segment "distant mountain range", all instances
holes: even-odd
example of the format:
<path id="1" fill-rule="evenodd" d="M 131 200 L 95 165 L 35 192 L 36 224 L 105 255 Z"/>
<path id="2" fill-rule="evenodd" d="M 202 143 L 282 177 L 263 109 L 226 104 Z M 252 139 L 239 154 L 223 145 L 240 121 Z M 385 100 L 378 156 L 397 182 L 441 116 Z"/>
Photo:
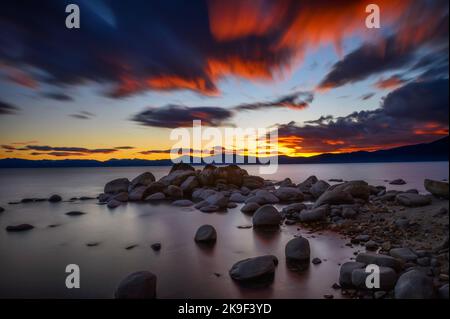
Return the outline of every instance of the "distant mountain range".
<path id="1" fill-rule="evenodd" d="M 433 142 L 418 144 L 371 152 L 361 151 L 348 153 L 334 154 L 328 153 L 310 157 L 298 157 L 278 156 L 278 164 L 314 164 L 337 163 L 363 163 L 386 162 L 405 162 L 428 161 L 449 161 L 449 138 L 448 136 Z M 128 159 L 112 159 L 104 162 L 93 160 L 33 160 L 29 160 L 14 158 L 0 159 L 0 168 L 41 168 L 64 167 L 120 167 L 143 166 L 168 166 L 173 164 L 170 159 L 158 160 Z M 240 164 L 245 164 L 252 163 L 252 158 L 237 156 L 234 162 Z M 192 157 L 188 157 L 178 159 L 184 161 L 194 162 Z M 197 165 L 204 165 L 203 161 Z"/>

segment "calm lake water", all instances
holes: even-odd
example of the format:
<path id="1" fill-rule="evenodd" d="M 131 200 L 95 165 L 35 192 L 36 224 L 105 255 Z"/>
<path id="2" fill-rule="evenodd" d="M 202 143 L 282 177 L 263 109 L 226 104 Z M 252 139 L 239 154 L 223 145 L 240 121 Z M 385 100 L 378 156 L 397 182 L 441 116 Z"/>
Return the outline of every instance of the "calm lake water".
<path id="1" fill-rule="evenodd" d="M 129 273 L 140 270 L 150 270 L 158 276 L 157 294 L 159 298 L 322 298 L 323 294 L 333 293 L 337 299 L 341 296 L 330 287 L 338 280 L 339 264 L 349 260 L 353 255 L 354 250 L 345 246 L 346 240 L 334 234 L 326 233 L 309 234 L 307 230 L 292 226 L 284 226 L 276 233 L 260 233 L 250 229 L 238 229 L 237 225 L 251 225 L 251 217 L 241 213 L 239 206 L 224 213 L 205 214 L 192 208 L 179 208 L 164 204 L 148 204 L 130 203 L 113 210 L 96 204 L 95 200 L 57 203 L 53 204 L 47 202 L 13 205 L 6 203 L 28 197 L 47 197 L 55 192 L 65 199 L 82 196 L 95 196 L 101 193 L 105 183 L 117 177 L 133 178 L 145 171 L 151 171 L 158 179 L 168 173 L 169 167 L 132 167 L 122 168 L 0 169 L 0 205 L 6 209 L 0 216 L 0 298 L 111 298 L 119 281 Z M 374 185 L 385 185 L 392 189 L 406 189 L 415 188 L 423 192 L 423 178 L 448 179 L 449 169 L 448 162 L 427 163 L 330 164 L 316 165 L 280 165 L 276 174 L 263 177 L 277 181 L 289 176 L 296 183 L 313 174 L 322 179 L 339 178 L 346 180 L 363 179 Z M 230 279 L 228 272 L 232 265 L 239 260 L 264 254 L 272 254 L 278 256 L 279 262 L 273 283 L 269 287 L 255 289 L 241 287 Z M 319 257 L 324 261 L 319 265 L 312 265 L 304 273 L 291 272 L 284 262 L 284 245 L 297 234 L 309 238 L 313 257 Z M 205 249 L 195 244 L 193 237 L 197 228 L 204 224 L 211 224 L 218 230 L 217 244 L 211 249 Z M 65 266 L 74 263 L 81 268 L 81 289 L 69 289 L 65 288 Z M 8 224 L 31 223 L 37 228 L 25 233 L 7 233 L 4 229 Z M 408 184 L 401 186 L 388 186 L 385 180 L 403 178 Z M 77 217 L 69 217 L 64 214 L 72 210 L 79 210 L 88 214 Z M 161 251 L 155 253 L 149 246 L 157 241 L 163 245 Z M 244 166 L 252 174 L 258 174 L 258 166 Z M 99 242 L 97 247 L 86 247 L 88 242 Z M 52 224 L 60 224 L 59 228 L 47 228 Z M 129 245 L 139 245 L 133 249 L 125 250 Z"/>

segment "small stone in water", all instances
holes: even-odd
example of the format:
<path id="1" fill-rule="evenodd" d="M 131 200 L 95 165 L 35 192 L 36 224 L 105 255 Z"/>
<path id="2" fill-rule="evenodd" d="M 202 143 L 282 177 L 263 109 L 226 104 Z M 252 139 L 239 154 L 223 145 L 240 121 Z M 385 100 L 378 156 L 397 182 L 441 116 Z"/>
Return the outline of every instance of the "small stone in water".
<path id="1" fill-rule="evenodd" d="M 316 265 L 322 263 L 321 259 L 319 258 L 314 258 L 312 261 L 312 263 Z"/>
<path id="2" fill-rule="evenodd" d="M 151 248 L 156 251 L 159 251 L 161 248 L 161 244 L 159 243 L 155 243 L 151 245 Z"/>
<path id="3" fill-rule="evenodd" d="M 335 297 L 331 294 L 325 294 L 323 297 L 326 299 L 332 299 Z"/>
<path id="4" fill-rule="evenodd" d="M 130 250 L 138 246 L 137 244 L 135 244 L 125 247 L 126 250 Z"/>

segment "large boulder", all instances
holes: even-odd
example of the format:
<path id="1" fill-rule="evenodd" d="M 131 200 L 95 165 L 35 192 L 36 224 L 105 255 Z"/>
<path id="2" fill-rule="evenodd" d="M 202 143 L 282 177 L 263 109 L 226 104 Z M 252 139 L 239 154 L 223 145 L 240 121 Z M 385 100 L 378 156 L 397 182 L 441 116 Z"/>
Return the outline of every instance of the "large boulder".
<path id="1" fill-rule="evenodd" d="M 181 162 L 182 163 L 177 163 L 173 165 L 169 173 L 170 174 L 176 171 L 190 171 L 195 172 L 195 170 L 193 166 L 189 164 Z"/>
<path id="2" fill-rule="evenodd" d="M 138 176 L 132 180 L 129 186 L 129 192 L 137 187 L 144 186 L 148 186 L 153 182 L 155 182 L 155 178 L 153 174 L 150 172 L 144 172 L 144 173 Z"/>
<path id="3" fill-rule="evenodd" d="M 120 283 L 116 290 L 115 295 L 115 299 L 151 299 L 156 298 L 156 284 L 157 280 L 156 276 L 152 273 L 148 271 L 138 271 L 140 272 L 135 272 L 129 275 L 124 279 Z"/>
<path id="4" fill-rule="evenodd" d="M 167 189 L 165 191 L 166 195 L 173 199 L 178 199 L 183 198 L 183 191 L 180 187 L 173 185 L 169 185 Z"/>
<path id="5" fill-rule="evenodd" d="M 247 176 L 243 176 L 243 179 L 242 186 L 252 190 L 253 189 L 258 189 L 264 187 L 264 179 L 258 176 L 255 176 L 249 175 Z"/>
<path id="6" fill-rule="evenodd" d="M 104 188 L 104 193 L 109 194 L 116 194 L 124 192 L 128 192 L 129 184 L 130 186 L 130 181 L 126 178 L 121 178 L 110 181 L 106 184 Z"/>
<path id="7" fill-rule="evenodd" d="M 317 198 L 321 196 L 330 186 L 326 181 L 320 180 L 319 181 L 315 183 L 310 187 L 309 192 L 314 196 L 312 197 Z"/>
<path id="8" fill-rule="evenodd" d="M 187 194 L 191 194 L 193 190 L 197 188 L 199 186 L 199 182 L 197 176 L 192 175 L 192 176 L 187 177 L 185 181 L 180 185 L 180 187 L 183 191 L 183 193 Z"/>
<path id="9" fill-rule="evenodd" d="M 357 269 L 361 269 L 365 268 L 366 264 L 364 263 L 350 261 L 352 262 L 347 262 L 343 264 L 340 268 L 339 281 L 340 286 L 343 288 L 348 288 L 352 287 L 353 283 L 352 282 L 352 275 L 353 271 Z"/>
<path id="10" fill-rule="evenodd" d="M 166 186 L 172 185 L 179 186 L 190 176 L 195 176 L 195 171 L 191 170 L 183 170 L 179 169 L 170 172 L 169 175 L 167 175 L 163 177 L 158 181 Z"/>
<path id="11" fill-rule="evenodd" d="M 388 291 L 393 289 L 396 283 L 397 279 L 397 274 L 395 270 L 391 268 L 387 267 L 379 267 L 380 272 L 379 273 L 379 278 L 380 290 Z M 366 272 L 366 268 L 359 268 L 352 271 L 352 286 L 361 289 L 373 289 L 366 286 L 366 281 L 367 277 L 372 273 Z"/>
<path id="12" fill-rule="evenodd" d="M 271 205 L 265 205 L 259 208 L 258 208 L 254 214 L 252 219 L 254 228 L 255 227 L 278 227 L 282 219 L 282 218 L 280 214 L 276 208 Z"/>
<path id="13" fill-rule="evenodd" d="M 350 194 L 353 198 L 358 198 L 363 200 L 366 201 L 368 200 L 370 195 L 370 191 L 368 183 L 364 181 L 360 180 L 354 180 L 356 181 L 351 181 L 340 184 L 334 185 L 328 189 L 333 190 L 334 190 L 346 192 Z"/>
<path id="14" fill-rule="evenodd" d="M 297 237 L 292 239 L 286 244 L 285 249 L 285 253 L 286 259 L 290 262 L 309 263 L 310 259 L 310 247 L 309 242 L 306 238 L 302 237 Z"/>
<path id="15" fill-rule="evenodd" d="M 449 199 L 449 184 L 448 182 L 438 181 L 427 179 L 424 180 L 424 185 L 425 189 L 436 197 Z"/>
<path id="16" fill-rule="evenodd" d="M 278 259 L 272 255 L 266 255 L 257 257 L 245 259 L 235 263 L 229 271 L 231 278 L 238 281 L 256 281 L 266 279 L 273 279 L 273 275 L 276 267 L 278 263 Z"/>
<path id="17" fill-rule="evenodd" d="M 131 201 L 140 201 L 144 199 L 144 194 L 145 196 L 146 192 L 148 186 L 138 186 L 136 187 L 131 189 L 131 190 L 128 195 L 128 200 Z"/>
<path id="18" fill-rule="evenodd" d="M 309 222 L 313 222 L 325 220 L 330 210 L 328 205 L 324 205 L 319 207 L 311 209 L 306 209 L 300 212 L 299 219 L 302 222 L 308 223 Z"/>
<path id="19" fill-rule="evenodd" d="M 206 165 L 200 173 L 199 176 L 199 180 L 201 185 L 204 186 L 214 186 L 215 184 L 215 174 L 216 166 L 209 164 L 207 165 Z"/>
<path id="20" fill-rule="evenodd" d="M 194 238 L 196 242 L 205 243 L 212 243 L 216 241 L 217 237 L 217 233 L 214 227 L 210 225 L 201 225 L 203 226 L 199 227 L 196 233 Z"/>
<path id="21" fill-rule="evenodd" d="M 227 165 L 229 166 L 215 168 L 214 172 L 215 180 L 222 180 L 226 181 L 227 184 L 232 184 L 241 187 L 243 182 L 243 176 L 248 175 L 247 172 L 236 165 Z"/>
<path id="22" fill-rule="evenodd" d="M 422 272 L 418 270 L 414 269 L 401 275 L 397 282 L 395 286 L 394 294 L 396 299 L 431 299 L 435 297 L 435 293 L 434 289 L 433 280 Z"/>
<path id="23" fill-rule="evenodd" d="M 304 196 L 302 192 L 298 189 L 293 187 L 281 187 L 277 189 L 276 189 L 274 193 L 275 196 L 282 202 L 300 202 L 304 200 Z"/>
<path id="24" fill-rule="evenodd" d="M 399 204 L 410 207 L 414 207 L 425 206 L 431 204 L 431 198 L 428 196 L 426 196 L 418 194 L 410 193 L 401 193 L 396 196 L 396 200 Z"/>
<path id="25" fill-rule="evenodd" d="M 322 205 L 328 204 L 332 205 L 351 204 L 354 202 L 352 195 L 348 192 L 341 189 L 331 189 L 331 186 L 327 191 L 322 194 L 317 200 L 314 205 L 314 207 L 318 207 Z"/>
<path id="26" fill-rule="evenodd" d="M 317 177 L 313 175 L 314 176 L 309 176 L 306 180 L 297 185 L 298 189 L 302 192 L 309 192 L 310 188 L 316 183 L 318 182 L 318 178 Z"/>
<path id="27" fill-rule="evenodd" d="M 146 198 L 151 195 L 157 193 L 163 192 L 166 187 L 167 186 L 160 182 L 154 182 L 147 186 L 145 191 L 143 195 L 143 198 Z"/>
<path id="28" fill-rule="evenodd" d="M 400 259 L 405 262 L 411 262 L 415 261 L 418 257 L 416 253 L 409 248 L 405 247 L 403 248 L 394 248 L 389 251 L 389 254 L 393 257 L 399 259 Z"/>
<path id="29" fill-rule="evenodd" d="M 372 253 L 361 253 L 356 256 L 356 261 L 359 262 L 366 264 L 374 264 L 380 266 L 392 268 L 398 271 L 398 270 L 402 269 L 403 265 L 402 261 L 393 257 L 387 255 Z"/>

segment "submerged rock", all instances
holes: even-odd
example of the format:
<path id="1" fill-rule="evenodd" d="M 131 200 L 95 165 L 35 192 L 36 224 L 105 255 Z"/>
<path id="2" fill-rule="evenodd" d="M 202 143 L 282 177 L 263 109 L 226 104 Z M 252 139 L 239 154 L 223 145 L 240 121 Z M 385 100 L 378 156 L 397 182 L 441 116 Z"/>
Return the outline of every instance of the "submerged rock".
<path id="1" fill-rule="evenodd" d="M 152 273 L 148 271 L 139 271 L 131 274 L 121 281 L 115 293 L 115 299 L 151 299 L 156 298 L 156 289 L 157 277 Z"/>
<path id="2" fill-rule="evenodd" d="M 271 205 L 264 205 L 256 210 L 255 214 L 253 215 L 253 219 L 252 219 L 254 228 L 255 227 L 263 227 L 267 226 L 278 227 L 280 223 L 282 218 L 280 214 L 276 208 Z"/>
<path id="3" fill-rule="evenodd" d="M 3 207 L 0 207 L 0 213 L 3 213 L 5 210 Z"/>
<path id="4" fill-rule="evenodd" d="M 55 195 L 50 196 L 48 200 L 48 201 L 53 203 L 57 202 L 61 202 L 62 201 L 62 197 L 58 195 L 55 194 Z"/>
<path id="5" fill-rule="evenodd" d="M 427 179 L 424 180 L 424 185 L 425 189 L 433 195 L 437 197 L 442 198 L 449 199 L 449 184 L 448 182 L 438 181 Z"/>
<path id="6" fill-rule="evenodd" d="M 278 260 L 275 256 L 271 255 L 266 255 L 257 257 L 245 259 L 235 263 L 229 271 L 231 278 L 238 281 L 245 281 L 268 280 L 272 280 L 275 269 L 278 264 Z"/>
<path id="7" fill-rule="evenodd" d="M 212 243 L 216 241 L 217 237 L 217 233 L 214 227 L 210 225 L 202 225 L 197 231 L 194 238 L 196 242 L 207 243 Z"/>
<path id="8" fill-rule="evenodd" d="M 18 225 L 10 225 L 6 227 L 6 231 L 11 232 L 17 232 L 26 231 L 30 230 L 34 228 L 35 227 L 29 224 L 20 224 Z"/>
<path id="9" fill-rule="evenodd" d="M 401 275 L 396 284 L 394 292 L 396 299 L 431 299 L 435 297 L 434 287 L 432 279 L 420 271 L 413 269 Z"/>
<path id="10" fill-rule="evenodd" d="M 68 216 L 80 216 L 86 214 L 86 213 L 79 211 L 70 211 L 65 214 Z"/>
<path id="11" fill-rule="evenodd" d="M 404 185 L 407 183 L 402 179 L 396 179 L 391 181 L 388 183 L 391 185 Z"/>
<path id="12" fill-rule="evenodd" d="M 151 245 L 151 247 L 154 251 L 158 251 L 160 250 L 162 246 L 161 243 L 155 243 Z"/>

